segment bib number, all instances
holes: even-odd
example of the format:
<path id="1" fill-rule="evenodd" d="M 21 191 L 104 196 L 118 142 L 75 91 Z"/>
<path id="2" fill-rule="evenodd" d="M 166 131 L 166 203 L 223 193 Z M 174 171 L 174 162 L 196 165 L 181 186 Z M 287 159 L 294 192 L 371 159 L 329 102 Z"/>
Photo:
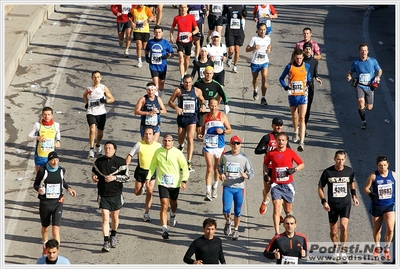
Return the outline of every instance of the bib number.
<path id="1" fill-rule="evenodd" d="M 89 106 L 90 108 L 100 106 L 100 100 L 98 99 L 92 99 L 94 100 L 89 100 Z"/>
<path id="2" fill-rule="evenodd" d="M 378 193 L 379 199 L 388 199 L 392 198 L 392 184 L 382 184 L 377 186 L 378 190 Z"/>
<path id="3" fill-rule="evenodd" d="M 339 198 L 346 197 L 347 195 L 347 183 L 333 183 L 333 187 L 332 192 L 333 190 L 333 197 L 335 198 Z"/>
<path id="4" fill-rule="evenodd" d="M 162 64 L 162 54 L 160 53 L 152 53 L 151 62 L 153 64 L 159 65 Z"/>
<path id="5" fill-rule="evenodd" d="M 131 5 L 122 5 L 122 12 L 120 13 L 124 14 L 128 14 L 129 13 L 131 9 Z"/>
<path id="6" fill-rule="evenodd" d="M 54 139 L 46 139 L 46 141 L 44 142 L 40 142 L 41 146 L 41 150 L 44 151 L 49 152 L 53 150 L 54 148 Z"/>
<path id="7" fill-rule="evenodd" d="M 218 146 L 218 137 L 219 137 L 218 135 L 210 134 L 206 134 L 205 137 L 205 143 L 206 147 L 211 148 L 217 148 Z"/>
<path id="8" fill-rule="evenodd" d="M 205 77 L 204 74 L 205 67 L 200 67 L 199 72 L 200 78 L 204 78 Z"/>
<path id="9" fill-rule="evenodd" d="M 60 194 L 60 184 L 47 184 L 46 189 L 46 198 L 50 198 L 54 199 L 55 198 L 59 198 Z"/>
<path id="10" fill-rule="evenodd" d="M 286 265 L 290 264 L 294 264 L 297 265 L 298 263 L 298 257 L 286 256 L 282 255 L 282 264 L 286 264 Z"/>
<path id="11" fill-rule="evenodd" d="M 371 81 L 371 77 L 369 73 L 363 73 L 359 75 L 359 83 L 365 85 L 369 85 L 370 79 Z"/>
<path id="12" fill-rule="evenodd" d="M 195 114 L 195 101 L 191 100 L 184 100 L 183 103 L 183 113 L 188 114 Z"/>
<path id="13" fill-rule="evenodd" d="M 146 115 L 145 120 L 145 125 L 156 126 L 158 125 L 158 116 L 156 115 L 150 116 Z"/>
<path id="14" fill-rule="evenodd" d="M 196 22 L 200 19 L 199 10 L 192 10 L 194 11 L 189 11 L 189 15 L 190 14 L 195 18 Z"/>
<path id="15" fill-rule="evenodd" d="M 239 163 L 235 163 L 227 162 L 226 166 L 227 176 L 234 177 L 240 177 L 240 165 Z"/>
<path id="16" fill-rule="evenodd" d="M 240 29 L 240 19 L 236 18 L 232 18 L 230 24 L 230 29 Z"/>
<path id="17" fill-rule="evenodd" d="M 161 180 L 161 185 L 168 186 L 168 187 L 172 187 L 174 182 L 174 177 L 173 175 L 169 175 L 163 174 Z"/>
<path id="18" fill-rule="evenodd" d="M 190 42 L 189 35 L 188 37 L 189 32 L 181 32 L 179 35 L 179 41 L 183 43 L 188 43 Z"/>
<path id="19" fill-rule="evenodd" d="M 285 182 L 289 180 L 289 176 L 286 173 L 286 171 L 288 167 L 276 167 L 275 171 L 276 177 L 276 181 L 279 182 Z"/>

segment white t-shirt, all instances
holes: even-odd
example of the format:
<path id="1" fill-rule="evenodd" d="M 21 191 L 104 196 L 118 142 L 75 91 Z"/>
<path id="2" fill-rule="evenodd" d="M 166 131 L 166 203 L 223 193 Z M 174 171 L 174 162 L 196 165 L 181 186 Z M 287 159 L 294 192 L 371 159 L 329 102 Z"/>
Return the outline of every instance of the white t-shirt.
<path id="1" fill-rule="evenodd" d="M 223 71 L 224 69 L 224 65 L 222 59 L 223 56 L 226 55 L 227 51 L 226 45 L 221 43 L 219 45 L 215 46 L 211 43 L 207 45 L 208 53 L 208 57 L 214 57 L 214 73 L 219 73 Z"/>
<path id="2" fill-rule="evenodd" d="M 256 45 L 260 45 L 260 47 L 258 50 L 254 50 L 252 51 L 253 53 L 251 63 L 256 64 L 261 64 L 268 63 L 269 59 L 268 55 L 266 51 L 268 47 L 271 43 L 271 38 L 268 36 L 264 36 L 266 37 L 262 38 L 257 35 L 257 36 L 252 37 L 252 38 L 249 43 L 248 46 L 252 47 Z"/>

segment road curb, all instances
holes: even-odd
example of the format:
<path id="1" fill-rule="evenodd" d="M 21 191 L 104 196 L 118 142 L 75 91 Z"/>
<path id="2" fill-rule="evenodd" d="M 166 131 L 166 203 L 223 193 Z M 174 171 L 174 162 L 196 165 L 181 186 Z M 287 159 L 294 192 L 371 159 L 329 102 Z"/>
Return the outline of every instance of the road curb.
<path id="1" fill-rule="evenodd" d="M 28 17 L 21 24 L 22 28 L 17 34 L 17 38 L 10 37 L 8 38 L 13 38 L 14 45 L 13 45 L 10 53 L 6 56 L 5 63 L 5 71 L 4 86 L 6 90 L 5 93 L 8 91 L 9 87 L 19 65 L 35 34 L 40 27 L 57 9 L 60 5 L 38 5 L 36 10 Z M 10 9 L 11 13 L 13 11 Z"/>

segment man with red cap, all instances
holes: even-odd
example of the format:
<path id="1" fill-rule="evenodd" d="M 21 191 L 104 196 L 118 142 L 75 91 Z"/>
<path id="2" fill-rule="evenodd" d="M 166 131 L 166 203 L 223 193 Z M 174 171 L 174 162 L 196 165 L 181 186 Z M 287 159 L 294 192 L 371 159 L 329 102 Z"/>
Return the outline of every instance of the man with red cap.
<path id="1" fill-rule="evenodd" d="M 223 188 L 223 213 L 226 221 L 224 229 L 224 233 L 228 236 L 231 235 L 233 240 L 237 240 L 239 236 L 238 229 L 242 212 L 241 209 L 244 199 L 244 183 L 245 179 L 251 179 L 254 175 L 254 170 L 251 162 L 247 156 L 241 151 L 242 140 L 238 135 L 234 135 L 230 140 L 231 150 L 222 155 L 218 165 L 218 171 Z M 232 201 L 234 205 L 234 219 L 233 223 L 234 229 L 232 233 L 232 226 L 231 215 Z"/>

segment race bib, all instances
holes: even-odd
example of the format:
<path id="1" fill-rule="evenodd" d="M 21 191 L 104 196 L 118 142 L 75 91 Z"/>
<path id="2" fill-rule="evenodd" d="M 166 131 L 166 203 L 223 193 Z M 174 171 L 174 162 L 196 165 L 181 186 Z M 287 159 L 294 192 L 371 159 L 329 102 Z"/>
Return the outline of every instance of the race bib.
<path id="1" fill-rule="evenodd" d="M 152 53 L 151 62 L 153 64 L 159 65 L 162 64 L 162 54 L 160 53 Z"/>
<path id="2" fill-rule="evenodd" d="M 392 198 L 392 184 L 382 184 L 377 186 L 379 199 L 388 199 Z"/>
<path id="3" fill-rule="evenodd" d="M 189 35 L 188 37 L 189 32 L 182 32 L 180 33 L 179 34 L 179 41 L 183 43 L 188 43 L 190 42 Z"/>
<path id="4" fill-rule="evenodd" d="M 223 9 L 222 5 L 212 5 L 212 13 L 215 15 L 220 15 L 218 16 L 222 15 L 222 7 Z"/>
<path id="5" fill-rule="evenodd" d="M 369 73 L 363 73 L 359 75 L 359 83 L 365 85 L 369 85 L 370 79 L 371 81 L 371 77 Z"/>
<path id="6" fill-rule="evenodd" d="M 200 67 L 199 72 L 200 78 L 204 78 L 204 73 L 205 67 Z"/>
<path id="7" fill-rule="evenodd" d="M 215 56 L 214 59 L 214 66 L 222 66 L 222 57 L 218 56 Z"/>
<path id="8" fill-rule="evenodd" d="M 145 125 L 156 126 L 158 125 L 158 115 L 154 115 L 152 116 L 146 115 L 145 120 Z"/>
<path id="9" fill-rule="evenodd" d="M 289 176 L 286 173 L 286 169 L 287 171 L 288 167 L 276 167 L 275 170 L 276 177 L 276 181 L 281 182 L 285 182 L 289 180 Z"/>
<path id="10" fill-rule="evenodd" d="M 196 22 L 200 19 L 200 17 L 199 10 L 192 10 L 194 11 L 189 11 L 189 15 L 190 14 L 195 18 Z"/>
<path id="11" fill-rule="evenodd" d="M 91 99 L 93 100 L 89 100 L 89 106 L 90 108 L 98 106 L 100 106 L 100 100 L 98 99 Z"/>
<path id="12" fill-rule="evenodd" d="M 188 114 L 195 114 L 195 101 L 193 100 L 183 100 L 183 113 Z"/>
<path id="13" fill-rule="evenodd" d="M 282 255 L 282 263 L 280 264 L 286 264 L 286 265 L 290 264 L 294 264 L 297 265 L 298 263 L 298 257 L 295 257 Z"/>
<path id="14" fill-rule="evenodd" d="M 301 81 L 292 81 L 292 92 L 295 93 L 303 93 L 303 82 Z"/>
<path id="15" fill-rule="evenodd" d="M 41 148 L 42 151 L 46 151 L 49 152 L 54 150 L 54 139 L 46 139 L 46 141 L 42 142 L 40 142 Z"/>
<path id="16" fill-rule="evenodd" d="M 209 100 L 204 100 L 206 101 L 205 104 L 206 109 L 205 112 L 210 112 L 209 104 Z M 210 91 L 209 94 L 211 93 Z"/>
<path id="17" fill-rule="evenodd" d="M 230 29 L 240 29 L 240 19 L 236 18 L 232 18 L 230 22 Z"/>
<path id="18" fill-rule="evenodd" d="M 240 165 L 239 163 L 235 163 L 227 162 L 226 164 L 226 168 L 227 176 L 234 177 L 240 177 Z"/>
<path id="19" fill-rule="evenodd" d="M 333 183 L 332 189 L 333 193 L 333 197 L 335 198 L 339 198 L 347 196 L 347 183 Z"/>
<path id="20" fill-rule="evenodd" d="M 126 14 L 130 13 L 131 7 L 131 5 L 122 5 L 122 12 L 120 13 L 125 14 Z"/>
<path id="21" fill-rule="evenodd" d="M 220 136 L 213 134 L 206 134 L 204 140 L 205 138 L 205 143 L 206 147 L 211 148 L 217 148 L 218 146 L 218 137 Z"/>
<path id="22" fill-rule="evenodd" d="M 60 184 L 47 184 L 46 189 L 46 198 L 59 198 L 60 194 Z"/>
<path id="23" fill-rule="evenodd" d="M 173 186 L 174 182 L 174 177 L 173 175 L 169 175 L 163 174 L 161 178 L 161 185 L 168 186 L 170 187 Z"/>
<path id="24" fill-rule="evenodd" d="M 144 26 L 143 25 L 143 21 L 136 21 L 135 24 L 135 29 L 138 30 L 142 30 Z"/>

